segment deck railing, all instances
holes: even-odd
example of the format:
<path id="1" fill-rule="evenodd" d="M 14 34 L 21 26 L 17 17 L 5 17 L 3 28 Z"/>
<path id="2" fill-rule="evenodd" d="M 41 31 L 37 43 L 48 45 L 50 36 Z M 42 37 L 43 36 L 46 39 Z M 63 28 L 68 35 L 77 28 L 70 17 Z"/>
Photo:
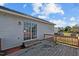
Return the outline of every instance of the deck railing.
<path id="1" fill-rule="evenodd" d="M 44 34 L 44 39 L 52 38 L 54 35 L 52 34 Z"/>
<path id="2" fill-rule="evenodd" d="M 63 43 L 68 45 L 73 46 L 79 47 L 79 41 L 78 37 L 68 36 L 64 36 L 56 35 L 44 34 L 44 37 L 48 36 L 52 36 L 49 38 L 53 41 Z"/>

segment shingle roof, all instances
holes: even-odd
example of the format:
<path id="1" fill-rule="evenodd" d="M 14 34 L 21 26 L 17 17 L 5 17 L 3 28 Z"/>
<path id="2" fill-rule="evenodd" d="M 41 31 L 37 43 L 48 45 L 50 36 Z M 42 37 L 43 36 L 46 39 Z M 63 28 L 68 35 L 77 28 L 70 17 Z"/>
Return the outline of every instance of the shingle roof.
<path id="1" fill-rule="evenodd" d="M 19 14 L 26 16 L 29 16 L 33 18 L 38 19 L 44 21 L 48 23 L 54 24 L 55 26 L 55 24 L 45 20 L 35 17 L 34 17 L 30 15 L 28 15 L 24 13 L 13 10 L 2 6 L 0 6 L 0 9 L 6 10 L 12 12 Z"/>

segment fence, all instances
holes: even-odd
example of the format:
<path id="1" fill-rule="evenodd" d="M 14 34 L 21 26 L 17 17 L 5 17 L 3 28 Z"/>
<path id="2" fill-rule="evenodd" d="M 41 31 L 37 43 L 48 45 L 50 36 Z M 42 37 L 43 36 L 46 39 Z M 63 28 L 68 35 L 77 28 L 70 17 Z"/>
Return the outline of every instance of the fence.
<path id="1" fill-rule="evenodd" d="M 53 36 L 51 37 L 50 38 L 50 39 L 56 42 L 58 42 L 66 44 L 73 46 L 79 47 L 79 41 L 78 37 L 69 36 L 65 36 L 55 35 L 44 34 L 44 37 L 49 36 Z"/>

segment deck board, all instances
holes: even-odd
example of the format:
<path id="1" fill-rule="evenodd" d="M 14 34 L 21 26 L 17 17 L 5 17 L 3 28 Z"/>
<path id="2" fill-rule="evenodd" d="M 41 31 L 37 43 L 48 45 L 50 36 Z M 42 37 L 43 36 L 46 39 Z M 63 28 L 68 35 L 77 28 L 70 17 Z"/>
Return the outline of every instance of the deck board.
<path id="1" fill-rule="evenodd" d="M 53 42 L 47 41 L 49 40 L 45 40 L 43 41 L 39 44 L 35 46 L 33 46 L 33 48 L 28 50 L 26 49 L 27 52 L 25 52 L 19 55 L 28 56 L 79 56 L 79 48 L 75 48 L 61 44 L 54 45 Z M 49 46 L 46 46 L 47 45 Z"/>

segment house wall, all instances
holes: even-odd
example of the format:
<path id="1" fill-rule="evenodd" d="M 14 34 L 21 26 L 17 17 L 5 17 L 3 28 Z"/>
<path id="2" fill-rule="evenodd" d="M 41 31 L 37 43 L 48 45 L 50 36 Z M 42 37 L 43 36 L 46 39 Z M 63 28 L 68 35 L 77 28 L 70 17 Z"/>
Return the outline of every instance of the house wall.
<path id="1" fill-rule="evenodd" d="M 24 26 L 24 21 L 29 20 L 32 22 L 37 24 L 37 39 L 43 39 L 44 38 L 44 34 L 53 34 L 54 33 L 53 28 L 54 28 L 52 24 L 52 26 L 50 25 L 39 22 L 35 21 L 31 19 L 21 18 L 23 17 L 16 16 L 9 14 L 1 12 L 0 13 L 0 38 L 2 38 L 1 43 L 1 49 L 3 50 L 15 47 L 21 45 L 24 40 L 23 37 L 24 39 L 24 32 L 23 34 Z M 21 23 L 21 25 L 18 24 L 19 20 Z"/>
<path id="2" fill-rule="evenodd" d="M 60 28 L 55 27 L 54 29 L 54 33 L 58 33 L 59 29 Z"/>
<path id="3" fill-rule="evenodd" d="M 54 26 L 52 25 L 45 24 L 41 23 L 38 23 L 37 31 L 38 29 L 37 33 L 38 39 L 44 39 L 44 34 L 54 34 L 54 29 L 53 31 Z"/>
<path id="4" fill-rule="evenodd" d="M 21 19 L 21 18 L 8 14 L 0 12 L 0 38 L 2 38 L 1 43 L 1 48 L 2 50 L 14 47 L 18 46 L 22 44 L 21 42 L 23 41 L 23 25 L 19 25 L 18 23 L 19 21 L 23 24 L 22 20 Z"/>

